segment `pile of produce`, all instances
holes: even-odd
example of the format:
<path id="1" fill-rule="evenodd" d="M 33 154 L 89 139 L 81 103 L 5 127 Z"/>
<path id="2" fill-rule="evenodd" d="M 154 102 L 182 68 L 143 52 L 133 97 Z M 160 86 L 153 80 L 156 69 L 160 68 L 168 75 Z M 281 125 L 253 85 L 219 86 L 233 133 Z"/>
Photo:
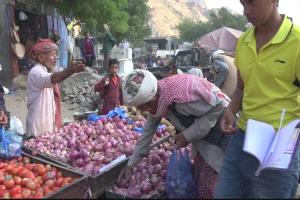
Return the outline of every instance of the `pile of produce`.
<path id="1" fill-rule="evenodd" d="M 48 164 L 46 165 L 36 163 L 32 163 L 28 157 L 23 157 L 21 156 L 16 159 L 8 160 L 0 160 L 0 198 L 9 199 L 9 198 L 16 199 L 40 199 L 58 190 L 62 187 L 71 183 L 74 180 L 70 177 L 63 177 L 62 172 L 55 167 Z"/>
<path id="2" fill-rule="evenodd" d="M 127 121 L 117 116 L 113 118 L 102 118 L 95 122 L 82 121 L 78 123 L 71 123 L 64 127 L 52 133 L 45 133 L 33 139 L 28 140 L 25 142 L 25 146 L 33 150 L 47 155 L 58 160 L 69 164 L 74 167 L 76 167 L 85 172 L 92 175 L 95 175 L 99 173 L 99 169 L 125 153 L 126 157 L 132 154 L 135 146 L 135 144 L 140 136 L 140 133 L 133 131 L 133 125 L 127 123 Z M 158 140 L 164 136 L 169 134 L 166 130 L 162 129 L 157 131 L 160 133 L 154 137 L 154 140 Z M 135 122 L 135 125 L 143 125 L 145 118 L 138 122 Z"/>
<path id="3" fill-rule="evenodd" d="M 138 109 L 136 107 L 130 106 L 122 106 L 122 107 L 127 113 L 129 118 L 132 119 L 133 119 L 134 122 L 138 122 L 134 124 L 137 126 L 135 127 L 143 127 L 146 121 L 147 112 L 142 112 Z M 164 118 L 163 117 L 160 123 L 166 127 L 162 128 L 169 133 L 175 133 L 175 129 L 173 125 L 167 120 Z M 167 136 L 166 134 L 165 136 Z"/>
<path id="4" fill-rule="evenodd" d="M 159 197 L 164 191 L 167 168 L 168 163 L 172 154 L 173 146 L 171 142 L 166 142 L 158 146 L 160 147 L 155 147 L 149 151 L 148 155 L 141 160 L 137 165 L 137 166 L 133 168 L 133 174 L 131 180 L 128 182 L 125 181 L 125 179 L 121 180 L 118 184 L 112 187 L 109 191 L 126 197 L 133 198 L 150 198 Z M 191 147 L 186 148 L 189 153 L 191 152 Z M 184 151 L 186 149 L 180 149 L 180 151 Z"/>

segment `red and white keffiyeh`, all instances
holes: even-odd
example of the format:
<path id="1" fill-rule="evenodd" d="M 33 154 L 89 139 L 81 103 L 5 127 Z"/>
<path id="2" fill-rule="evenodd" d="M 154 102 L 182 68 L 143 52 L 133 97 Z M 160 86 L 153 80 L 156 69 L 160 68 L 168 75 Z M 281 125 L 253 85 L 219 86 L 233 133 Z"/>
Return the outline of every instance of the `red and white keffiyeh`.
<path id="1" fill-rule="evenodd" d="M 187 103 L 194 102 L 200 100 L 204 100 L 211 105 L 215 106 L 221 103 L 226 107 L 227 107 L 230 101 L 229 97 L 213 84 L 206 80 L 202 78 L 193 75 L 185 74 L 180 74 L 171 76 L 158 81 L 159 98 L 157 107 L 156 112 L 154 116 L 157 117 L 166 117 L 168 110 L 169 106 L 175 103 Z"/>

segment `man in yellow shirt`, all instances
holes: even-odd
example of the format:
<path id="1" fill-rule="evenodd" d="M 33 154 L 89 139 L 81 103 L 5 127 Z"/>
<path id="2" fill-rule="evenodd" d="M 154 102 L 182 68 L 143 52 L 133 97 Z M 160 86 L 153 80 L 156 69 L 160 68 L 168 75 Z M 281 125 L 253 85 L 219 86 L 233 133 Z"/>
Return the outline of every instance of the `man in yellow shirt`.
<path id="1" fill-rule="evenodd" d="M 252 119 L 264 122 L 270 124 L 278 129 L 282 110 L 286 108 L 286 112 L 283 122 L 283 126 L 296 119 L 300 118 L 300 102 L 298 101 L 300 94 L 300 28 L 292 23 L 291 19 L 278 13 L 278 0 L 239 0 L 244 8 L 244 13 L 253 26 L 242 35 L 237 44 L 236 53 L 236 65 L 238 69 L 237 81 L 237 87 L 232 97 L 232 101 L 224 113 L 221 123 L 221 129 L 227 133 L 234 133 L 231 137 L 220 173 L 214 196 L 216 198 L 294 198 L 297 190 L 300 167 L 299 150 L 297 150 L 296 155 L 292 161 L 290 169 L 285 171 L 267 169 L 262 171 L 259 176 L 255 176 L 255 172 L 258 166 L 258 161 L 251 155 L 243 151 L 243 145 L 245 137 L 246 125 L 248 119 Z M 235 127 L 236 117 L 236 113 L 240 110 L 242 110 L 240 117 L 237 122 L 237 127 Z"/>

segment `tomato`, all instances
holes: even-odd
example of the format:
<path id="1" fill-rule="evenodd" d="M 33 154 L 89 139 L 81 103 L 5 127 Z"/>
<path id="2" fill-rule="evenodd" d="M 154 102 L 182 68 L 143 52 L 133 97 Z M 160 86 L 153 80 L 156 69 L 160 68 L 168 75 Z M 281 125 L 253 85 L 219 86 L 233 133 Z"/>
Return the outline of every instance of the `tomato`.
<path id="1" fill-rule="evenodd" d="M 4 184 L 7 189 L 9 189 L 13 188 L 14 184 L 15 186 L 15 181 L 12 179 L 5 179 L 3 184 Z"/>
<path id="2" fill-rule="evenodd" d="M 4 174 L 0 174 L 0 184 L 4 184 L 3 183 L 5 179 L 5 175 Z"/>
<path id="3" fill-rule="evenodd" d="M 43 193 L 39 192 L 37 192 L 31 197 L 34 199 L 39 199 L 43 198 L 44 194 L 43 196 Z"/>
<path id="4" fill-rule="evenodd" d="M 18 167 L 18 175 L 19 177 L 23 177 L 24 172 L 25 173 L 27 169 L 23 167 Z"/>
<path id="5" fill-rule="evenodd" d="M 23 163 L 25 164 L 30 163 L 30 158 L 26 157 L 23 158 Z"/>
<path id="6" fill-rule="evenodd" d="M 45 196 L 49 195 L 52 191 L 50 188 L 46 188 L 45 190 L 44 188 L 44 192 Z"/>
<path id="7" fill-rule="evenodd" d="M 58 171 L 56 175 L 58 177 L 62 177 L 62 172 L 60 171 Z"/>
<path id="8" fill-rule="evenodd" d="M 30 190 L 26 188 L 24 189 L 23 189 L 21 193 L 23 199 L 24 198 L 31 198 L 31 192 L 32 194 L 31 190 Z"/>
<path id="9" fill-rule="evenodd" d="M 34 173 L 28 170 L 26 170 L 22 172 L 24 173 L 20 174 L 23 175 L 20 177 L 24 178 L 35 179 L 35 175 L 33 174 Z"/>
<path id="10" fill-rule="evenodd" d="M 13 199 L 22 199 L 22 198 L 21 194 L 16 194 L 10 197 Z"/>
<path id="11" fill-rule="evenodd" d="M 0 169 L 1 169 L 5 168 L 6 164 L 2 162 L 0 162 Z"/>
<path id="12" fill-rule="evenodd" d="M 16 185 L 20 185 L 22 181 L 22 178 L 18 176 L 15 176 L 14 179 Z"/>
<path id="13" fill-rule="evenodd" d="M 43 177 L 43 180 L 44 182 L 48 180 L 51 180 L 52 178 L 52 180 L 56 178 L 56 173 L 52 171 L 47 172 Z"/>
<path id="14" fill-rule="evenodd" d="M 2 198 L 6 192 L 9 192 L 5 189 L 0 189 L 0 198 Z"/>
<path id="15" fill-rule="evenodd" d="M 71 183 L 72 182 L 72 178 L 71 177 L 68 177 L 64 178 L 63 184 L 64 183 Z"/>
<path id="16" fill-rule="evenodd" d="M 32 180 L 30 178 L 27 182 L 25 187 L 31 190 L 35 190 L 36 188 L 36 183 Z"/>
<path id="17" fill-rule="evenodd" d="M 52 169 L 51 165 L 47 164 L 45 167 L 45 168 L 47 172 L 51 170 Z"/>
<path id="18" fill-rule="evenodd" d="M 38 176 L 35 178 L 35 182 L 39 184 L 40 185 L 44 184 L 43 183 L 43 177 L 42 176 Z"/>
<path id="19" fill-rule="evenodd" d="M 21 182 L 21 186 L 24 187 L 25 187 L 27 183 L 30 179 L 26 178 L 23 178 Z"/>
<path id="20" fill-rule="evenodd" d="M 43 166 L 39 166 L 37 170 L 38 175 L 41 176 L 45 175 L 46 173 L 47 172 L 45 167 Z"/>
<path id="21" fill-rule="evenodd" d="M 33 170 L 33 165 L 29 163 L 27 163 L 24 165 L 26 169 L 31 170 L 29 171 Z"/>
<path id="22" fill-rule="evenodd" d="M 9 191 L 6 191 L 3 195 L 3 197 L 1 198 L 6 199 L 10 199 L 10 195 Z"/>
<path id="23" fill-rule="evenodd" d="M 51 189 L 52 189 L 54 185 L 54 181 L 52 180 L 47 180 L 45 183 L 45 185 L 49 187 Z"/>
<path id="24" fill-rule="evenodd" d="M 51 171 L 55 172 L 55 174 L 56 174 L 58 170 L 57 169 L 56 167 L 52 167 Z"/>
<path id="25" fill-rule="evenodd" d="M 0 184 L 0 189 L 6 189 L 6 187 L 2 184 L 1 186 Z"/>
<path id="26" fill-rule="evenodd" d="M 57 178 L 57 180 L 55 182 L 55 186 L 57 187 L 61 187 L 63 183 L 64 179 L 63 177 L 61 177 Z"/>
<path id="27" fill-rule="evenodd" d="M 16 167 L 14 167 L 11 172 L 11 175 L 16 176 L 18 173 L 18 168 Z"/>
<path id="28" fill-rule="evenodd" d="M 10 196 L 12 196 L 12 197 L 17 194 L 21 194 L 22 189 L 20 185 L 16 185 L 11 189 L 10 190 Z"/>
<path id="29" fill-rule="evenodd" d="M 24 157 L 20 156 L 17 158 L 18 162 L 22 162 L 23 158 Z"/>
<path id="30" fill-rule="evenodd" d="M 9 164 L 7 166 L 6 164 L 5 170 L 7 173 L 11 173 L 11 172 L 13 169 L 13 165 Z"/>

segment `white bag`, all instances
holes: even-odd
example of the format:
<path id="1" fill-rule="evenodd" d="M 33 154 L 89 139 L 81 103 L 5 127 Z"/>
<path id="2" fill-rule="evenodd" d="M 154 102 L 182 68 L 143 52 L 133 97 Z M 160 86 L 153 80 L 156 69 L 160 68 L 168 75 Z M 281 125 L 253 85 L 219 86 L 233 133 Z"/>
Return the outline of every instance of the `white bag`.
<path id="1" fill-rule="evenodd" d="M 25 135 L 24 134 L 23 126 L 21 120 L 14 116 L 12 118 L 11 116 L 10 123 L 10 128 L 9 130 L 13 131 L 21 135 Z"/>

